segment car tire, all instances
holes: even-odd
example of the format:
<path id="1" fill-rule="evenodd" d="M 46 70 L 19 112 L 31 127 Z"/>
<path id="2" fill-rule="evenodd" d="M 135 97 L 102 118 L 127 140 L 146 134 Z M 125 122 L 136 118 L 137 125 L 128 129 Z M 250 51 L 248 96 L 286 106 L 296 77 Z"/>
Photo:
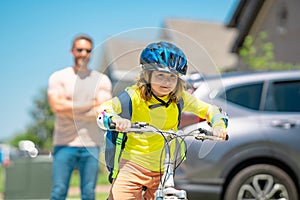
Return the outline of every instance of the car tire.
<path id="1" fill-rule="evenodd" d="M 293 181 L 288 174 L 281 169 L 275 166 L 267 164 L 256 164 L 245 168 L 236 174 L 230 182 L 226 190 L 224 198 L 226 200 L 233 200 L 260 199 L 281 199 L 298 200 L 297 190 Z"/>

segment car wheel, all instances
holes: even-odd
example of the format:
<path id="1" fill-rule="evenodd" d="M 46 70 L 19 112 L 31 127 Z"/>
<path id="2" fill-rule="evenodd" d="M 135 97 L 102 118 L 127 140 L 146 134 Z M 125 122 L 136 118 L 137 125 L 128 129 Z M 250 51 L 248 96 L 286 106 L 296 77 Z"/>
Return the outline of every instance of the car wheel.
<path id="1" fill-rule="evenodd" d="M 247 167 L 236 174 L 230 182 L 226 190 L 225 195 L 225 200 L 242 200 L 255 199 L 264 200 L 270 199 L 274 200 L 278 199 L 283 200 L 297 200 L 298 198 L 297 191 L 293 181 L 286 172 L 279 168 L 275 166 L 267 164 L 258 164 Z"/>

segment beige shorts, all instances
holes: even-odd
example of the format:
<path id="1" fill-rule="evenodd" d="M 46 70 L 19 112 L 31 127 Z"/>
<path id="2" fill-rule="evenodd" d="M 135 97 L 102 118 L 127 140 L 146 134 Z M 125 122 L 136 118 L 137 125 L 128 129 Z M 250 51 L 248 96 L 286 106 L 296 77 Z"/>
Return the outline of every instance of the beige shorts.
<path id="1" fill-rule="evenodd" d="M 153 200 L 155 196 L 155 192 L 159 185 L 160 179 L 160 172 L 153 172 L 127 160 L 121 159 L 119 164 L 120 168 L 119 172 L 117 176 L 112 185 L 108 200 L 142 200 L 142 187 L 144 186 L 148 187 L 144 193 L 144 200 Z"/>

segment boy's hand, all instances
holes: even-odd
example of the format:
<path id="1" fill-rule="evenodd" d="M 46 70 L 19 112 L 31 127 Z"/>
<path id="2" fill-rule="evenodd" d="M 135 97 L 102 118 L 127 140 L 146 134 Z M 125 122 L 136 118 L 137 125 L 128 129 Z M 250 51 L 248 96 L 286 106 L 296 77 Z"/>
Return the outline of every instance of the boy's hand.
<path id="1" fill-rule="evenodd" d="M 220 126 L 217 126 L 213 128 L 213 135 L 222 139 L 223 139 L 224 142 L 226 140 L 227 130 L 227 129 Z"/>
<path id="2" fill-rule="evenodd" d="M 115 118 L 111 120 L 116 124 L 116 130 L 122 132 L 127 132 L 127 129 L 131 127 L 131 121 L 127 119 L 123 118 Z"/>

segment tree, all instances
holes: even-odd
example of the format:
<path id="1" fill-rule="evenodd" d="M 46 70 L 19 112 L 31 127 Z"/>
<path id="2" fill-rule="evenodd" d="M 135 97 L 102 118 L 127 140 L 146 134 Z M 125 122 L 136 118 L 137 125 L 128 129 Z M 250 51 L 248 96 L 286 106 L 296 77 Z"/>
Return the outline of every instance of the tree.
<path id="1" fill-rule="evenodd" d="M 254 40 L 253 36 L 248 35 L 245 39 L 245 40 L 242 47 L 239 52 L 239 55 L 248 66 L 251 70 L 283 70 L 296 69 L 300 69 L 300 65 L 296 65 L 289 63 L 277 62 L 274 58 L 274 45 L 270 42 L 268 40 L 268 36 L 266 32 L 261 32 L 258 37 Z"/>
<path id="2" fill-rule="evenodd" d="M 51 149 L 52 147 L 52 139 L 54 127 L 54 115 L 48 103 L 47 93 L 47 89 L 42 89 L 37 97 L 33 100 L 34 106 L 33 108 L 30 112 L 31 118 L 32 116 L 32 121 L 27 127 L 25 130 L 18 133 L 16 135 L 10 142 L 13 146 L 18 146 L 19 141 L 22 140 L 30 140 L 34 142 L 40 150 L 42 150 L 46 151 Z"/>

